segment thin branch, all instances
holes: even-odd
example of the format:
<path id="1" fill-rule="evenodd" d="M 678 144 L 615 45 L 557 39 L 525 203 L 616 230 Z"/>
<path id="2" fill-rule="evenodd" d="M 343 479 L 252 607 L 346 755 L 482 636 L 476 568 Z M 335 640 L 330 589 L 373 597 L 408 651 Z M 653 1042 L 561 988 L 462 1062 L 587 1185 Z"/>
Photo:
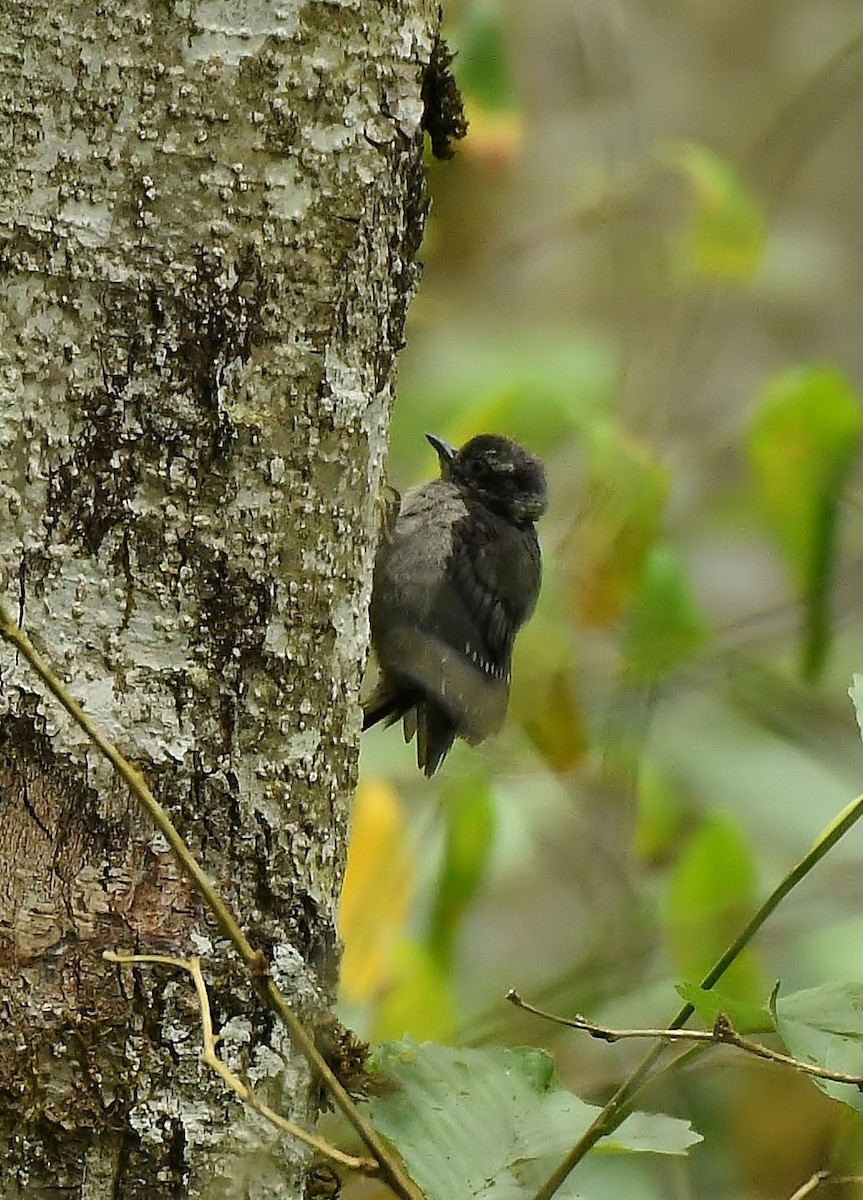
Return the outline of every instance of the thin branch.
<path id="1" fill-rule="evenodd" d="M 708 972 L 700 984 L 702 989 L 710 991 L 752 939 L 778 905 L 814 868 L 863 815 L 863 794 L 854 800 L 831 822 L 804 856 L 781 881 L 756 912 L 750 921 Z M 548 1178 L 534 1194 L 533 1200 L 550 1200 L 576 1166 L 597 1142 L 617 1129 L 627 1114 L 634 1099 L 653 1077 L 653 1068 L 670 1044 L 664 1037 L 655 1043 L 631 1074 L 620 1086 L 587 1129 Z M 684 1026 L 695 1013 L 694 1005 L 685 1004 L 669 1024 L 669 1030 L 677 1030 Z"/>
<path id="2" fill-rule="evenodd" d="M 725 1014 L 718 1014 L 712 1030 L 703 1031 L 669 1028 L 662 1029 L 640 1028 L 622 1029 L 603 1026 L 578 1013 L 574 1018 L 564 1018 L 538 1008 L 525 1001 L 515 989 L 510 989 L 505 998 L 515 1006 L 546 1020 L 588 1033 L 591 1037 L 611 1043 L 625 1039 L 646 1038 L 668 1042 L 682 1042 L 730 1045 L 759 1058 L 787 1066 L 817 1078 L 848 1084 L 863 1090 L 863 1076 L 828 1070 L 766 1047 L 739 1034 Z"/>
<path id="3" fill-rule="evenodd" d="M 202 1061 L 214 1070 L 227 1085 L 243 1102 L 283 1132 L 301 1141 L 341 1166 L 366 1173 L 377 1173 L 378 1165 L 375 1160 L 348 1155 L 288 1120 L 265 1103 L 220 1060 L 216 1052 L 216 1041 L 207 989 L 198 956 L 185 959 L 173 956 L 153 954 L 121 954 L 106 950 L 102 956 L 106 960 L 122 965 L 160 964 L 185 971 L 192 977 L 200 1005 L 202 1024 Z"/>
<path id="4" fill-rule="evenodd" d="M 828 1183 L 832 1186 L 856 1186 L 863 1182 L 863 1176 L 838 1176 L 827 1170 L 822 1170 L 814 1173 L 800 1188 L 798 1188 L 788 1200 L 805 1200 L 815 1192 L 823 1184 Z"/>
<path id="5" fill-rule="evenodd" d="M 805 80 L 800 88 L 778 112 L 768 126 L 750 146 L 746 156 L 746 168 L 767 203 L 775 206 L 782 197 L 791 179 L 813 149 L 822 146 L 827 131 L 833 129 L 857 104 L 863 90 L 863 34 L 856 32 Z"/>
<path id="6" fill-rule="evenodd" d="M 788 1200 L 804 1200 L 817 1190 L 823 1183 L 830 1179 L 830 1171 L 823 1170 L 815 1173 L 799 1188 L 798 1188 Z"/>
<path id="7" fill-rule="evenodd" d="M 252 983 L 277 1013 L 290 1032 L 296 1046 L 325 1083 L 338 1107 L 377 1161 L 384 1179 L 402 1200 L 421 1200 L 420 1194 L 384 1142 L 361 1113 L 318 1050 L 313 1039 L 290 1007 L 283 994 L 266 972 L 268 964 L 264 954 L 252 946 L 229 908 L 222 899 L 139 773 L 87 715 L 0 602 L 0 635 L 12 643 L 57 700 L 113 766 L 168 841 L 185 875 L 207 904 L 224 934 L 233 944 L 249 968 Z"/>

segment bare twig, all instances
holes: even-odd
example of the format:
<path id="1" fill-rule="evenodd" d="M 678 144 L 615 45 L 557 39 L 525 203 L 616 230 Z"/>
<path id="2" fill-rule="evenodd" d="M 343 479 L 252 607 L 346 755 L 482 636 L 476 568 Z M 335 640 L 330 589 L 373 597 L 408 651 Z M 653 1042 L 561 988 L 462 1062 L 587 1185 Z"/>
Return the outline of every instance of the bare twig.
<path id="1" fill-rule="evenodd" d="M 253 985 L 267 1000 L 289 1030 L 296 1046 L 324 1082 L 338 1107 L 379 1164 L 382 1176 L 402 1200 L 421 1200 L 420 1194 L 384 1142 L 361 1113 L 318 1050 L 312 1037 L 290 1007 L 284 995 L 267 973 L 267 961 L 262 952 L 252 946 L 229 908 L 222 899 L 139 773 L 87 715 L 0 602 L 0 635 L 13 644 L 53 695 L 108 760 L 136 797 L 170 845 L 184 873 L 209 907 L 223 933 L 229 938 L 248 967 Z"/>
<path id="2" fill-rule="evenodd" d="M 830 1178 L 830 1171 L 823 1170 L 815 1173 L 799 1188 L 798 1188 L 788 1200 L 804 1200 L 817 1190 L 820 1186 Z"/>
<path id="3" fill-rule="evenodd" d="M 709 1044 L 724 1044 L 734 1046 L 747 1053 L 765 1060 L 785 1065 L 814 1077 L 847 1084 L 863 1090 L 863 1076 L 828 1070 L 766 1047 L 741 1035 L 734 1027 L 725 1014 L 718 1014 L 712 1030 L 702 1031 L 674 1028 L 655 1029 L 647 1028 L 622 1029 L 605 1027 L 577 1013 L 573 1018 L 564 1018 L 538 1008 L 525 1001 L 515 989 L 510 989 L 505 997 L 512 1004 L 543 1019 L 561 1025 L 586 1032 L 593 1037 L 610 1043 L 625 1039 L 646 1038 L 659 1040 Z"/>
<path id="4" fill-rule="evenodd" d="M 202 1061 L 214 1070 L 242 1101 L 274 1125 L 281 1131 L 303 1142 L 326 1157 L 347 1168 L 368 1173 L 378 1172 L 378 1165 L 375 1160 L 348 1155 L 288 1120 L 265 1103 L 220 1060 L 216 1052 L 216 1043 L 208 994 L 198 956 L 185 959 L 173 956 L 153 954 L 122 954 L 105 950 L 102 957 L 108 961 L 123 965 L 161 964 L 185 971 L 192 977 L 200 1006 L 202 1022 Z"/>
<path id="5" fill-rule="evenodd" d="M 814 1173 L 800 1188 L 798 1188 L 788 1200 L 805 1200 L 809 1197 L 823 1184 L 828 1183 L 833 1186 L 854 1186 L 863 1183 L 863 1176 L 838 1176 L 827 1170 L 822 1170 Z"/>

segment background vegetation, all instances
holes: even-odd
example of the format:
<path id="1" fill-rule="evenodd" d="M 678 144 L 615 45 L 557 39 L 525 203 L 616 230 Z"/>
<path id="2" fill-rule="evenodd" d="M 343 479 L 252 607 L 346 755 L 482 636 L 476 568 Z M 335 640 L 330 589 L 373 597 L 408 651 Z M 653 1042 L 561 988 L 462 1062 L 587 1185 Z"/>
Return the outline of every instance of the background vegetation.
<path id="1" fill-rule="evenodd" d="M 463 1045 L 548 1045 L 567 1088 L 600 1103 L 645 1047 L 607 1044 L 530 1019 L 503 1002 L 508 987 L 566 1016 L 580 1011 L 610 1025 L 663 1026 L 680 1005 L 675 983 L 698 979 L 762 899 L 862 785 L 863 753 L 847 688 L 863 664 L 860 391 L 863 386 L 863 16 L 854 0 L 729 0 L 720 4 L 647 0 L 466 0 L 447 4 L 448 32 L 472 127 L 454 162 L 429 165 L 434 206 L 424 245 L 425 279 L 413 306 L 393 428 L 390 480 L 401 489 L 435 471 L 426 429 L 459 443 L 477 431 L 500 430 L 521 439 L 548 462 L 553 507 L 541 530 L 547 572 L 539 611 L 518 644 L 510 719 L 505 733 L 477 752 L 458 746 L 435 781 L 425 782 L 396 730 L 367 735 L 342 920 L 346 943 L 342 1013 L 368 1037 L 423 1037 Z M 650 1090 L 643 1105 L 691 1120 L 705 1138 L 686 1158 L 638 1159 L 622 1193 L 651 1197 L 788 1197 L 817 1170 L 863 1176 L 863 1126 L 857 1112 L 829 1100 L 806 1078 L 718 1047 Z M 854 829 L 778 911 L 722 985 L 729 996 L 762 1004 L 778 979 L 784 992 L 863 977 L 863 831 Z M 863 1185 L 823 1186 L 819 1195 L 863 1196 Z M 621 1195 L 621 1176 L 608 1177 L 608 1195 Z"/>

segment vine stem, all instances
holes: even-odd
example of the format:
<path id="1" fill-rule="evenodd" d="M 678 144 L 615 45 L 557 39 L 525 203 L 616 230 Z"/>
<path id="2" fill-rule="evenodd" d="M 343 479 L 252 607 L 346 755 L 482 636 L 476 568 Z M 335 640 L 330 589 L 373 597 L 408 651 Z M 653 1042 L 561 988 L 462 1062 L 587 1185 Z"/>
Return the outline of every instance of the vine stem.
<path id="1" fill-rule="evenodd" d="M 250 1086 L 246 1084 L 219 1059 L 216 1049 L 217 1037 L 214 1030 L 208 992 L 204 978 L 200 959 L 196 956 L 187 959 L 157 954 L 121 954 L 105 950 L 103 959 L 125 966 L 162 965 L 184 971 L 190 975 L 194 984 L 200 1008 L 202 1025 L 202 1061 L 211 1068 L 242 1101 L 281 1131 L 305 1143 L 322 1155 L 344 1167 L 363 1172 L 378 1171 L 377 1161 L 347 1155 L 324 1140 L 289 1121 L 259 1098 Z"/>
<path id="2" fill-rule="evenodd" d="M 704 990 L 712 989 L 781 902 L 814 868 L 863 815 L 863 794 L 846 806 L 821 834 L 809 850 L 785 876 L 757 910 L 751 919 L 707 973 L 699 985 Z M 577 1165 L 594 1145 L 617 1128 L 626 1116 L 634 1099 L 652 1078 L 653 1068 L 670 1044 L 668 1038 L 656 1042 L 629 1076 L 620 1086 L 587 1129 L 548 1178 L 534 1194 L 532 1200 L 550 1200 Z M 673 1031 L 683 1027 L 695 1013 L 694 1005 L 686 1003 L 666 1027 Z"/>

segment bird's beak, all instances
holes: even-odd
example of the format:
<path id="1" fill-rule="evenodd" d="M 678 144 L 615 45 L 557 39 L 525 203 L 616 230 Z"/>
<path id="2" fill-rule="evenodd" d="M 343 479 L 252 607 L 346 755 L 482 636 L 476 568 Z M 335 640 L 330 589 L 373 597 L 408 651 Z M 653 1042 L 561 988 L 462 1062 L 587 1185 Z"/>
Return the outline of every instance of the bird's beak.
<path id="1" fill-rule="evenodd" d="M 442 469 L 449 465 L 455 456 L 456 452 L 454 448 L 447 442 L 433 434 L 426 434 L 426 438 L 438 455 Z"/>

